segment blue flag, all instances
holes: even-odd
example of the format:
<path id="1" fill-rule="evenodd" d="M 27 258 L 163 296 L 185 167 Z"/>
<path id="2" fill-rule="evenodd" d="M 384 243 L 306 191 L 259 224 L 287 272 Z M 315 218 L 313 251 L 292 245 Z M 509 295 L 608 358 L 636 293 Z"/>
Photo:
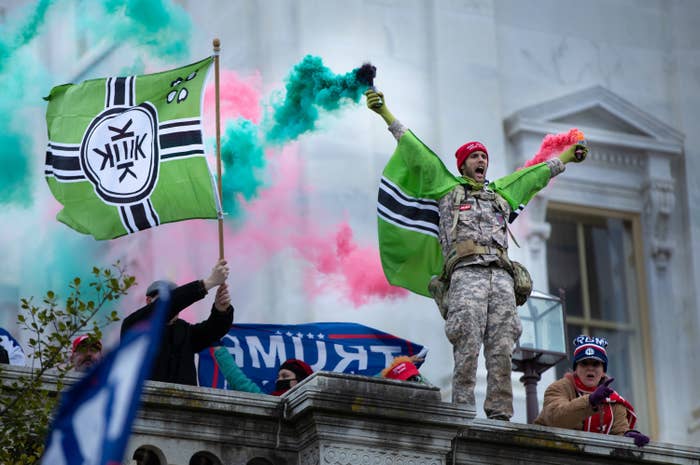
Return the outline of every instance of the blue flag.
<path id="1" fill-rule="evenodd" d="M 74 386 L 62 395 L 61 403 L 51 429 L 41 464 L 46 465 L 81 465 L 87 463 L 98 465 L 120 465 L 137 411 L 144 382 L 150 372 L 152 363 L 157 351 L 170 301 L 169 291 L 164 285 L 160 290 L 153 316 L 150 320 L 134 327 L 124 336 L 118 348 L 108 354 Z"/>
<path id="2" fill-rule="evenodd" d="M 243 372 L 266 393 L 272 392 L 280 365 L 287 359 L 300 359 L 309 364 L 314 371 L 330 371 L 375 376 L 392 362 L 393 358 L 402 355 L 416 355 L 425 356 L 427 349 L 420 345 L 387 333 L 357 323 L 336 322 L 332 323 L 314 323 L 293 325 L 251 324 L 234 324 L 228 334 L 222 338 L 222 342 L 228 349 Z M 226 384 L 214 357 L 214 346 L 199 352 L 198 378 L 200 386 L 224 388 Z"/>
<path id="3" fill-rule="evenodd" d="M 22 348 L 18 341 L 7 331 L 4 328 L 0 327 L 0 346 L 7 352 L 8 360 L 2 363 L 8 363 L 11 365 L 25 366 L 25 356 Z"/>

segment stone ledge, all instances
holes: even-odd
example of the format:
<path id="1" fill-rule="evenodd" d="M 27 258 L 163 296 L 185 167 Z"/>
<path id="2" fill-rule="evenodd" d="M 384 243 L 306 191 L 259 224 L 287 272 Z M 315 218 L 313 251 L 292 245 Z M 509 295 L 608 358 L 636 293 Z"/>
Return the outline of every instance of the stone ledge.
<path id="1" fill-rule="evenodd" d="M 170 465 L 184 465 L 195 452 L 206 451 L 219 458 L 223 464 L 245 463 L 253 457 L 264 457 L 275 465 L 299 463 L 310 464 L 356 465 L 352 460 L 368 460 L 372 463 L 458 464 L 567 465 L 657 464 L 700 465 L 700 448 L 654 442 L 637 449 L 631 439 L 563 429 L 474 418 L 474 411 L 443 402 L 436 387 L 404 382 L 319 371 L 281 397 L 154 382 L 146 382 L 139 412 L 127 450 L 127 462 L 134 450 L 144 445 L 161 450 Z M 29 372 L 27 368 L 4 367 L 1 382 L 6 384 Z M 44 386 L 55 389 L 55 379 L 49 373 Z M 65 380 L 68 385 L 78 381 L 79 375 L 71 375 Z"/>
<path id="2" fill-rule="evenodd" d="M 354 375 L 326 372 L 315 373 L 282 397 L 287 400 L 286 416 L 291 420 L 309 410 L 376 417 L 388 420 L 413 421 L 438 425 L 449 425 L 453 427 L 463 424 L 466 419 L 475 417 L 475 410 L 461 407 L 450 403 L 442 402 L 439 388 L 420 384 Z"/>
<path id="3" fill-rule="evenodd" d="M 584 457 L 586 463 L 607 464 L 657 463 L 672 464 L 700 464 L 700 449 L 657 442 L 651 442 L 642 448 L 635 446 L 632 439 L 621 436 L 611 436 L 559 428 L 477 419 L 471 421 L 470 427 L 460 431 L 456 441 L 463 445 L 458 447 L 458 451 L 464 449 L 470 452 L 457 453 L 457 463 L 483 463 L 473 461 L 475 455 L 482 456 L 497 449 L 504 463 L 533 464 L 547 463 L 580 465 Z"/>

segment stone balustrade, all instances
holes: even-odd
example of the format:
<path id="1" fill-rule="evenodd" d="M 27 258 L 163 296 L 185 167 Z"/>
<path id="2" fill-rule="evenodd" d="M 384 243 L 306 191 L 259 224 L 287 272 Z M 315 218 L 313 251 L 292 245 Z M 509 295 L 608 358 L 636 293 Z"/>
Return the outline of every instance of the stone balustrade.
<path id="1" fill-rule="evenodd" d="M 146 457 L 138 465 L 387 465 L 550 464 L 555 465 L 700 464 L 700 449 L 656 442 L 638 449 L 629 438 L 475 418 L 475 412 L 442 401 L 438 388 L 413 383 L 326 372 L 312 375 L 282 397 L 151 382 L 144 389 L 142 404 L 124 459 L 124 464 L 137 464 L 133 456 Z M 3 371 L 3 379 L 10 379 L 23 370 L 12 367 Z"/>

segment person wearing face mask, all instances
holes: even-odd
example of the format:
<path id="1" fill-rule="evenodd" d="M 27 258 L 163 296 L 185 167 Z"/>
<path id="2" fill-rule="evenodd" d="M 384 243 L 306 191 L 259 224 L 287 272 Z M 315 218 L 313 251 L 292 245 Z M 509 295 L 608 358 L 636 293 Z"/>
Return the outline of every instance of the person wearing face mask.
<path id="1" fill-rule="evenodd" d="M 229 389 L 246 392 L 257 393 L 265 393 L 258 385 L 245 375 L 235 362 L 233 357 L 226 347 L 220 346 L 215 349 L 214 354 L 215 358 L 220 369 L 228 384 Z M 275 383 L 275 389 L 271 394 L 275 396 L 279 396 L 283 394 L 313 373 L 313 371 L 307 363 L 298 359 L 289 359 L 280 365 Z"/>
<path id="2" fill-rule="evenodd" d="M 562 152 L 559 156 L 521 170 L 490 183 L 486 178 L 490 155 L 484 143 L 476 141 L 466 142 L 454 153 L 460 177 L 450 173 L 439 158 L 389 111 L 383 94 L 371 89 L 365 92 L 367 107 L 383 118 L 399 145 L 384 170 L 392 173 L 392 181 L 385 175 L 381 181 L 378 210 L 381 220 L 396 227 L 384 236 L 380 221 L 380 248 L 392 251 L 381 259 L 386 273 L 388 265 L 397 275 L 403 270 L 434 269 L 434 251 L 434 236 L 438 239 L 444 265 L 440 276 L 425 284 L 407 271 L 392 283 L 426 295 L 428 290 L 435 300 L 445 321 L 445 334 L 453 346 L 454 366 L 451 401 L 475 408 L 475 389 L 478 356 L 483 344 L 487 374 L 487 387 L 484 410 L 488 418 L 508 421 L 513 416 L 511 373 L 512 350 L 522 331 L 516 309 L 516 283 L 520 306 L 529 293 L 527 272 L 508 258 L 508 223 L 551 179 L 564 171 L 566 163 L 585 160 L 588 148 L 576 143 Z M 405 240 L 409 230 L 423 233 Z M 398 255 L 404 260 L 398 266 L 395 261 Z"/>
<path id="3" fill-rule="evenodd" d="M 574 341 L 573 373 L 566 373 L 563 378 L 551 384 L 545 391 L 543 409 L 539 416 L 534 420 L 535 424 L 565 428 L 605 434 L 622 435 L 632 438 L 637 446 L 641 447 L 649 442 L 649 437 L 633 429 L 638 418 L 631 404 L 610 387 L 614 379 L 607 376 L 608 361 L 607 354 L 607 339 L 580 335 Z"/>
<path id="4" fill-rule="evenodd" d="M 275 385 L 275 389 L 272 393 L 272 395 L 278 396 L 283 394 L 313 373 L 313 371 L 307 363 L 298 359 L 287 359 L 280 367 Z"/>

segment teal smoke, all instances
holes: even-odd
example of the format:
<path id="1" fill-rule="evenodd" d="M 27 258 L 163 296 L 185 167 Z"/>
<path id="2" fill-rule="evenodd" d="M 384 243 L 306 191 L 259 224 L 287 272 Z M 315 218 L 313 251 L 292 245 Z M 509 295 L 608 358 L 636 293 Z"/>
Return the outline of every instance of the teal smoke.
<path id="1" fill-rule="evenodd" d="M 81 15 L 82 20 L 80 26 L 96 37 L 106 38 L 115 44 L 130 44 L 145 48 L 151 56 L 166 60 L 175 60 L 186 59 L 189 55 L 189 41 L 191 37 L 192 23 L 188 13 L 176 2 L 165 0 L 102 0 L 98 2 L 85 2 L 85 8 L 93 13 Z"/>
<path id="2" fill-rule="evenodd" d="M 15 31 L 9 31 L 5 26 L 0 26 L 0 73 L 4 73 L 6 64 L 18 49 L 30 42 L 37 34 L 46 17 L 46 12 L 53 2 L 53 0 L 41 0 L 32 8 L 25 8 L 27 11 L 26 16 Z M 15 24 L 14 19 L 5 24 Z"/>
<path id="3" fill-rule="evenodd" d="M 45 146 L 36 144 L 35 127 L 42 124 L 45 103 L 42 99 L 53 86 L 64 83 L 68 77 L 49 73 L 45 66 L 27 46 L 40 37 L 50 17 L 64 13 L 63 6 L 72 3 L 66 0 L 37 0 L 26 7 L 13 5 L 0 28 L 0 83 L 3 87 L 0 108 L 0 205 L 30 207 L 33 201 L 33 188 L 42 187 Z M 96 45 L 102 41 L 117 46 L 123 46 L 117 53 L 128 54 L 125 67 L 111 72 L 125 75 L 144 71 L 143 57 L 147 56 L 168 62 L 187 59 L 192 27 L 190 18 L 181 6 L 171 0 L 81 0 L 74 2 L 81 13 L 76 18 L 78 32 L 85 38 L 91 41 L 88 46 Z M 48 233 L 32 238 L 42 259 L 24 262 L 20 273 L 26 281 L 40 289 L 45 285 L 65 296 L 69 280 L 75 276 L 86 278 L 92 265 L 105 266 L 99 262 L 107 246 L 55 222 L 48 225 Z M 42 229 L 37 218 L 37 229 Z"/>
<path id="4" fill-rule="evenodd" d="M 308 55 L 292 69 L 286 80 L 285 92 L 274 94 L 271 99 L 272 112 L 265 124 L 266 129 L 265 134 L 267 142 L 274 145 L 280 145 L 296 139 L 302 134 L 315 130 L 320 114 L 319 109 L 330 112 L 338 110 L 352 103 L 358 103 L 368 86 L 357 79 L 357 68 L 345 74 L 335 74 L 324 65 L 320 57 Z"/>
<path id="5" fill-rule="evenodd" d="M 0 142 L 0 204 L 13 204 L 25 207 L 31 204 L 32 195 L 31 182 L 31 134 L 25 129 L 34 127 L 23 120 L 27 107 L 39 104 L 40 98 L 35 102 L 28 101 L 28 90 L 35 89 L 36 76 L 43 74 L 34 61 L 26 59 L 18 54 L 19 50 L 35 38 L 44 22 L 48 8 L 53 2 L 49 0 L 41 0 L 31 8 L 23 8 L 13 14 L 0 29 L 0 79 L 3 89 L 3 96 L 0 102 Z"/>
<path id="6" fill-rule="evenodd" d="M 226 169 L 222 178 L 222 192 L 224 212 L 232 219 L 238 218 L 242 212 L 239 202 L 239 195 L 248 201 L 256 197 L 264 184 L 264 174 L 266 163 L 258 126 L 249 120 L 241 118 L 228 122 L 221 143 L 221 153 L 222 163 Z"/>
<path id="7" fill-rule="evenodd" d="M 225 173 L 222 179 L 222 194 L 225 212 L 230 219 L 236 219 L 242 214 L 239 199 L 251 200 L 258 197 L 260 192 L 265 186 L 266 169 L 265 148 L 272 146 L 280 146 L 297 139 L 300 135 L 317 130 L 317 122 L 324 112 L 328 113 L 338 111 L 349 105 L 359 102 L 368 85 L 359 81 L 357 77 L 358 68 L 345 74 L 335 74 L 328 68 L 324 66 L 321 57 L 307 55 L 294 67 L 286 78 L 285 90 L 273 93 L 269 102 L 271 110 L 259 127 L 249 120 L 238 119 L 228 125 L 222 144 L 222 163 L 225 169 Z"/>

